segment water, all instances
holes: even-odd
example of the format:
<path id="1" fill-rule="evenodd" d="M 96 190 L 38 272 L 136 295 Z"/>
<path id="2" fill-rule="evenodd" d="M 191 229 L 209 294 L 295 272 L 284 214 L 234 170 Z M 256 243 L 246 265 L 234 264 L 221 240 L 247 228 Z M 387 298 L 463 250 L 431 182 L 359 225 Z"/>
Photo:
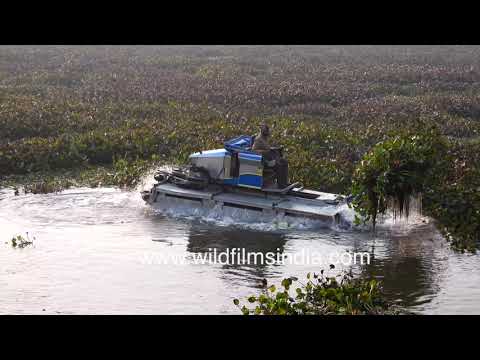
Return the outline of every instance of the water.
<path id="1" fill-rule="evenodd" d="M 14 196 L 11 190 L 0 190 L 0 314 L 240 314 L 231 300 L 257 293 L 262 278 L 277 283 L 284 277 L 294 275 L 304 279 L 306 272 L 328 268 L 330 254 L 350 252 L 368 252 L 371 256 L 370 265 L 353 265 L 355 274 L 381 278 L 388 297 L 415 312 L 430 314 L 480 314 L 480 255 L 455 254 L 427 220 L 425 224 L 421 218 L 411 219 L 409 224 L 395 224 L 389 219 L 381 226 L 375 236 L 365 231 L 326 228 L 301 218 L 288 222 L 281 219 L 271 222 L 233 212 L 224 217 L 215 212 L 206 214 L 185 206 L 167 214 L 153 211 L 143 203 L 138 193 L 106 188 L 69 190 L 59 194 Z M 292 256 L 307 251 L 322 255 L 321 263 L 301 265 L 286 264 L 194 263 L 193 257 L 213 249 L 221 250 L 245 247 L 246 252 L 277 252 Z M 26 233 L 35 238 L 33 246 L 14 249 L 7 243 L 11 236 Z M 185 264 L 161 264 L 150 261 L 160 254 L 185 258 Z M 338 265 L 331 273 L 349 268 L 345 265 Z"/>

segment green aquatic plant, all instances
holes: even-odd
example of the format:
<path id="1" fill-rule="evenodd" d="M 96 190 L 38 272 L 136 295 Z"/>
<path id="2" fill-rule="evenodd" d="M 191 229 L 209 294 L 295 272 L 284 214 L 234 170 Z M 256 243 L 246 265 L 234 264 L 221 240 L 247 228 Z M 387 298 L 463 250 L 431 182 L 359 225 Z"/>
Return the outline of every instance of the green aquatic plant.
<path id="1" fill-rule="evenodd" d="M 112 176 L 113 182 L 116 185 L 123 187 L 134 187 L 139 184 L 140 179 L 144 175 L 158 162 L 158 156 L 153 156 L 150 161 L 138 159 L 134 161 L 130 161 L 124 158 L 115 159 L 114 161 L 113 168 L 114 172 Z"/>
<path id="2" fill-rule="evenodd" d="M 371 221 L 374 228 L 378 214 L 382 214 L 392 209 L 394 216 L 408 217 L 412 198 L 420 197 L 422 212 L 432 218 L 455 250 L 475 252 L 480 243 L 480 144 L 474 141 L 469 143 L 449 141 L 440 134 L 436 128 L 421 127 L 413 131 L 397 134 L 392 138 L 378 144 L 364 156 L 353 177 L 352 192 L 353 197 L 351 205 L 360 216 L 356 218 L 357 223 Z"/>
<path id="3" fill-rule="evenodd" d="M 67 179 L 56 179 L 50 176 L 47 177 L 47 178 L 37 181 L 31 183 L 25 184 L 23 188 L 25 193 L 40 194 L 57 193 L 67 189 L 75 184 Z"/>
<path id="4" fill-rule="evenodd" d="M 463 183 L 456 183 L 458 184 L 443 188 L 441 196 L 431 194 L 432 200 L 428 207 L 429 213 L 435 218 L 440 229 L 454 249 L 461 251 L 477 252 L 480 242 L 480 186 L 473 188 Z"/>
<path id="5" fill-rule="evenodd" d="M 31 239 L 30 238 L 28 233 L 26 233 L 27 237 L 26 238 L 21 235 L 18 235 L 12 238 L 10 242 L 12 247 L 15 248 L 23 248 L 29 245 L 33 245 L 33 240 L 35 240 L 35 238 Z"/>
<path id="6" fill-rule="evenodd" d="M 396 135 L 392 138 L 378 144 L 363 157 L 354 174 L 352 185 L 352 200 L 351 205 L 362 218 L 363 222 L 371 221 L 374 228 L 378 214 L 383 214 L 389 209 L 393 210 L 395 216 L 408 217 L 411 198 L 422 194 L 440 182 L 448 175 L 447 158 L 448 143 L 435 128 L 423 128 L 417 131 L 401 133 Z M 361 221 L 358 216 L 355 221 Z"/>
<path id="7" fill-rule="evenodd" d="M 474 252 L 480 247 L 480 142 L 474 142 L 468 143 L 462 142 L 453 144 L 451 150 L 453 160 L 450 167 L 450 177 L 439 183 L 424 195 L 425 211 L 437 221 L 438 227 L 456 250 Z"/>
<path id="8" fill-rule="evenodd" d="M 344 272 L 334 276 L 326 276 L 323 269 L 318 273 L 307 273 L 307 280 L 304 284 L 295 277 L 283 278 L 280 289 L 273 285 L 268 285 L 267 281 L 263 280 L 261 293 L 247 298 L 248 303 L 254 304 L 253 309 L 241 304 L 237 298 L 232 301 L 239 308 L 244 315 L 351 315 L 374 314 L 391 314 L 400 313 L 400 310 L 396 308 L 385 299 L 380 282 L 373 279 L 369 280 L 354 278 L 352 274 Z M 294 288 L 295 282 L 300 285 Z M 330 265 L 331 270 L 335 267 Z"/>

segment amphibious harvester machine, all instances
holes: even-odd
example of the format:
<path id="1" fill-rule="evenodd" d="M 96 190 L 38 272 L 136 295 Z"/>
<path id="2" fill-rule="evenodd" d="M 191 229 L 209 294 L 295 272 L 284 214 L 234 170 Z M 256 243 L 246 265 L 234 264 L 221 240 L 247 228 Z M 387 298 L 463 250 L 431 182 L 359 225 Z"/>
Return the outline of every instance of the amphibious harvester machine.
<path id="1" fill-rule="evenodd" d="M 341 220 L 340 212 L 347 199 L 340 195 L 305 189 L 302 184 L 297 182 L 280 189 L 275 178 L 275 171 L 271 164 L 263 155 L 252 151 L 254 136 L 243 135 L 226 142 L 223 148 L 219 149 L 197 152 L 190 155 L 188 165 L 173 168 L 169 170 L 160 170 L 155 173 L 154 177 L 156 181 L 151 190 L 142 192 L 142 199 L 154 207 L 169 199 L 179 199 L 190 205 L 211 208 L 238 208 L 256 212 L 262 215 L 304 217 L 321 220 L 330 224 L 338 224 Z M 274 148 L 282 157 L 283 149 L 279 148 Z"/>

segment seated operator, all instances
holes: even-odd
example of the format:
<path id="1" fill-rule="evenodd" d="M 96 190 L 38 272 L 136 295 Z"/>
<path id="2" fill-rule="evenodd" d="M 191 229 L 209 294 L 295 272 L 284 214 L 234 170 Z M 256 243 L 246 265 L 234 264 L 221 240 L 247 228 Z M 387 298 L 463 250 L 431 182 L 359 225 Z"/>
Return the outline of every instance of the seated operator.
<path id="1" fill-rule="evenodd" d="M 277 178 L 278 188 L 285 188 L 288 184 L 288 162 L 281 155 L 278 149 L 272 149 L 269 143 L 270 132 L 269 128 L 267 124 L 262 124 L 259 134 L 255 137 L 254 143 L 252 147 L 252 151 L 256 152 L 262 155 L 269 166 L 274 168 L 275 173 Z"/>

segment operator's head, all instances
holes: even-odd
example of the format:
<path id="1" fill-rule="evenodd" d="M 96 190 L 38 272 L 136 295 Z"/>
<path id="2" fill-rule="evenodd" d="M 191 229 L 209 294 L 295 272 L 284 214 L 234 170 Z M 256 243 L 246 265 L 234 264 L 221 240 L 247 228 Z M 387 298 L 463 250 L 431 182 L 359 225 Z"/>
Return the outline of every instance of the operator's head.
<path id="1" fill-rule="evenodd" d="M 261 126 L 261 135 L 265 137 L 268 137 L 270 134 L 270 130 L 267 124 L 265 123 L 264 122 Z"/>

